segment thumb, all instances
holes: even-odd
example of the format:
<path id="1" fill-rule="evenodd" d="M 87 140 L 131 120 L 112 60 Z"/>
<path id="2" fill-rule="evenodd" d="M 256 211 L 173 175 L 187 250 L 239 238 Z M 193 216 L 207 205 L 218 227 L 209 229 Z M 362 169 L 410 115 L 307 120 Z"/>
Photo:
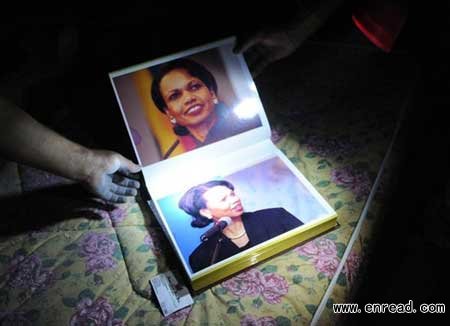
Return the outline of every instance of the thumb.
<path id="1" fill-rule="evenodd" d="M 120 163 L 119 172 L 126 174 L 132 173 L 136 173 L 140 171 L 141 169 L 141 167 L 133 162 L 124 157 L 120 155 L 119 157 Z"/>

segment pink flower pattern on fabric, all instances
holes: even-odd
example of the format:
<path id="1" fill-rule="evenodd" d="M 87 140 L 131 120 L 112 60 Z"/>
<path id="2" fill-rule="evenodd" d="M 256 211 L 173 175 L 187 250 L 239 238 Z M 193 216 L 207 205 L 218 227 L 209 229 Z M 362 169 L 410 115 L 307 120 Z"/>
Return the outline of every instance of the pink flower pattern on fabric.
<path id="1" fill-rule="evenodd" d="M 222 283 L 222 286 L 234 295 L 238 297 L 243 297 L 247 296 L 252 297 L 262 296 L 268 303 L 273 304 L 280 303 L 282 297 L 288 293 L 288 285 L 284 277 L 275 273 L 263 273 L 255 268 L 242 273 Z"/>
<path id="2" fill-rule="evenodd" d="M 252 315 L 246 315 L 241 319 L 240 324 L 242 326 L 276 326 L 277 324 L 276 320 L 273 318 L 269 316 L 258 318 Z"/>
<path id="3" fill-rule="evenodd" d="M 339 264 L 339 259 L 337 256 L 337 251 L 336 244 L 332 240 L 325 238 L 321 238 L 309 242 L 302 246 L 298 247 L 294 249 L 299 255 L 304 256 L 310 258 L 315 267 L 317 271 L 322 273 L 329 278 L 333 277 L 333 276 L 336 271 Z"/>
<path id="4" fill-rule="evenodd" d="M 82 298 L 77 305 L 77 312 L 71 317 L 70 322 L 70 326 L 99 325 L 123 326 L 123 320 L 113 318 L 114 312 L 113 308 L 106 298 L 100 297 L 94 302 L 89 298 Z"/>
<path id="5" fill-rule="evenodd" d="M 316 261 L 315 266 L 318 271 L 323 273 L 323 274 L 329 278 L 332 278 L 337 269 L 339 265 L 339 259 L 336 257 L 326 257 L 322 256 Z"/>
<path id="6" fill-rule="evenodd" d="M 185 308 L 180 310 L 176 312 L 171 314 L 168 316 L 164 318 L 164 321 L 168 323 L 169 325 L 176 322 L 181 320 L 185 320 L 189 315 L 191 311 L 192 307 L 187 307 Z"/>
<path id="7" fill-rule="evenodd" d="M 251 269 L 240 274 L 226 281 L 221 285 L 229 291 L 234 295 L 239 297 L 243 297 L 247 296 L 254 297 L 259 296 L 263 289 L 263 286 L 260 282 L 259 276 L 260 272 L 255 269 Z"/>
<path id="8" fill-rule="evenodd" d="M 288 285 L 283 276 L 273 273 L 269 273 L 265 274 L 261 273 L 259 275 L 263 289 L 261 293 L 263 298 L 270 304 L 276 304 L 281 302 L 281 298 L 288 293 Z"/>
<path id="9" fill-rule="evenodd" d="M 127 211 L 126 207 L 116 207 L 115 209 L 109 212 L 109 216 L 111 220 L 113 226 L 117 226 L 118 225 L 125 219 Z"/>
<path id="10" fill-rule="evenodd" d="M 343 270 L 344 275 L 346 275 L 348 282 L 351 283 L 353 282 L 357 274 L 361 261 L 361 257 L 357 254 L 355 252 L 351 252 L 346 261 L 344 265 Z"/>
<path id="11" fill-rule="evenodd" d="M 347 137 L 333 138 L 317 135 L 307 135 L 305 141 L 304 141 L 308 150 L 312 152 L 317 154 L 322 157 L 333 157 L 340 158 L 352 156 L 356 152 L 363 146 L 361 144 L 352 140 Z"/>
<path id="12" fill-rule="evenodd" d="M 83 238 L 81 242 L 80 249 L 80 256 L 86 257 L 86 267 L 87 271 L 93 273 L 102 272 L 108 270 L 113 269 L 117 266 L 117 262 L 112 256 L 116 248 L 116 243 L 109 238 L 107 234 L 91 232 L 86 234 Z"/>
<path id="13" fill-rule="evenodd" d="M 337 169 L 332 170 L 331 175 L 331 181 L 338 185 L 344 186 L 352 191 L 356 196 L 356 201 L 360 201 L 364 199 L 370 192 L 372 184 L 370 177 L 368 172 L 356 167 L 352 166 L 345 166 L 345 167 Z"/>
<path id="14" fill-rule="evenodd" d="M 49 287 L 53 279 L 53 273 L 50 271 L 42 267 L 41 259 L 35 253 L 27 257 L 19 254 L 13 258 L 10 264 L 8 285 L 13 288 L 29 289 L 32 293 L 39 292 Z"/>

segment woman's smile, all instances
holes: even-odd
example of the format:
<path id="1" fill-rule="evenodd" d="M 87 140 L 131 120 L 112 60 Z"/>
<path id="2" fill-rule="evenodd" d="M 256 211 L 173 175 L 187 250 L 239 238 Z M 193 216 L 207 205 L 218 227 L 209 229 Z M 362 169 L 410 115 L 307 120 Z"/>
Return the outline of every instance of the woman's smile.
<path id="1" fill-rule="evenodd" d="M 190 106 L 189 106 L 185 112 L 184 111 L 184 115 L 190 115 L 195 116 L 201 114 L 203 109 L 204 105 L 199 104 L 195 104 Z"/>

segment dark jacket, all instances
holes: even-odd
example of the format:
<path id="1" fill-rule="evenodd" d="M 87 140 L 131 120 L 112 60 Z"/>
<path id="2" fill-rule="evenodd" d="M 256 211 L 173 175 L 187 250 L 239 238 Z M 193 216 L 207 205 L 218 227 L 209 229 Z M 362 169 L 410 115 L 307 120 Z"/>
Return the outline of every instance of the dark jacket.
<path id="1" fill-rule="evenodd" d="M 271 208 L 248 213 L 243 213 L 242 220 L 249 239 L 248 244 L 243 247 L 239 248 L 228 238 L 220 232 L 210 237 L 208 241 L 201 243 L 192 253 L 189 257 L 189 261 L 192 271 L 196 272 L 224 259 L 225 259 L 245 250 L 297 227 L 303 225 L 303 223 L 283 208 Z M 217 244 L 217 255 L 215 261 L 212 262 L 215 249 Z"/>

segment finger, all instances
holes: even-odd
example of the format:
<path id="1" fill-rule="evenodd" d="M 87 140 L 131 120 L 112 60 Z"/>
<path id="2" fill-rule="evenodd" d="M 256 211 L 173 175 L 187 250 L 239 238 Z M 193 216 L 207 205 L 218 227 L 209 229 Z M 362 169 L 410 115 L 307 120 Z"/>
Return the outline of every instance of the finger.
<path id="1" fill-rule="evenodd" d="M 98 208 L 102 208 L 106 205 L 106 201 L 102 198 L 96 197 L 92 197 L 88 199 L 93 202 L 94 202 L 97 207 L 98 205 Z"/>
<path id="2" fill-rule="evenodd" d="M 139 189 L 140 187 L 140 182 L 133 179 L 128 178 L 120 175 L 115 174 L 114 176 L 113 174 L 113 182 L 116 184 L 121 186 L 134 188 Z"/>
<path id="3" fill-rule="evenodd" d="M 137 195 L 137 191 L 135 188 L 131 188 L 118 185 L 112 183 L 110 192 L 117 195 L 126 196 L 135 196 Z"/>
<path id="4" fill-rule="evenodd" d="M 123 174 L 127 175 L 130 173 L 136 173 L 140 171 L 141 169 L 141 167 L 131 161 L 120 155 L 119 157 L 120 163 L 119 172 L 123 173 Z"/>
<path id="5" fill-rule="evenodd" d="M 107 199 L 108 198 L 105 198 L 110 196 L 109 191 L 108 194 L 98 194 L 96 195 L 100 197 L 93 197 L 89 198 L 89 208 L 92 208 L 96 210 L 111 210 L 114 208 L 111 204 Z M 81 207 L 80 211 L 84 211 L 86 209 Z"/>
<path id="6" fill-rule="evenodd" d="M 127 205 L 135 203 L 136 201 L 135 197 L 123 197 L 123 201 L 115 202 L 113 203 L 112 201 L 110 204 L 111 210 L 114 210 L 118 208 L 122 208 L 122 210 L 125 203 Z"/>
<path id="7" fill-rule="evenodd" d="M 116 194 L 112 192 L 108 192 L 105 197 L 106 200 L 111 203 L 126 203 L 127 201 L 127 197 L 121 196 Z"/>
<path id="8" fill-rule="evenodd" d="M 245 38 L 240 38 L 236 40 L 236 44 L 232 51 L 235 53 L 242 53 L 246 51 L 255 45 L 261 40 L 261 36 L 260 33 L 258 33 Z"/>

